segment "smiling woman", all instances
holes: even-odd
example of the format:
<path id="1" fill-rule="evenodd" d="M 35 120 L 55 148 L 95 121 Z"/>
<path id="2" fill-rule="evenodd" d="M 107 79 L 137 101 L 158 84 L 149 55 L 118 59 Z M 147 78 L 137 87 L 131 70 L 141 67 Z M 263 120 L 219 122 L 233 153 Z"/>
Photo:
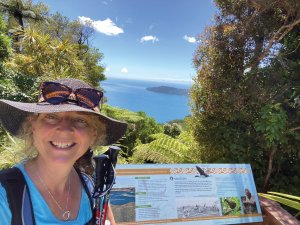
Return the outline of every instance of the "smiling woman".
<path id="1" fill-rule="evenodd" d="M 91 127 L 92 121 L 89 115 L 83 115 L 79 112 L 60 112 L 62 113 L 40 114 L 35 120 L 31 120 L 32 129 L 34 144 L 38 152 L 38 157 L 44 157 L 44 162 L 49 163 L 53 166 L 57 163 L 69 163 L 73 165 L 77 159 L 83 155 L 90 146 L 93 146 L 96 140 L 96 130 Z"/>
<path id="2" fill-rule="evenodd" d="M 25 121 L 23 123 L 21 128 L 20 129 L 20 133 L 18 134 L 24 141 L 25 145 L 23 150 L 27 158 L 32 158 L 36 156 L 37 152 L 37 150 L 34 145 L 33 140 L 33 134 L 32 123 L 34 123 L 40 116 L 44 116 L 48 118 L 50 124 L 51 123 L 56 123 L 58 119 L 59 113 L 58 115 L 54 113 L 51 113 L 47 114 L 33 114 L 27 117 Z M 98 119 L 96 115 L 90 115 L 89 113 L 79 112 L 75 112 L 78 114 L 78 118 L 76 118 L 72 121 L 75 127 L 79 127 L 90 126 L 95 130 L 96 134 L 96 138 L 97 142 L 92 146 L 89 147 L 91 147 L 95 146 L 99 144 L 104 143 L 106 138 L 105 125 L 102 121 Z M 89 174 L 93 173 L 92 172 L 83 167 L 80 167 L 80 169 Z M 83 120 L 82 117 L 87 117 Z M 80 157 L 79 159 L 76 161 L 80 161 Z"/>
<path id="3" fill-rule="evenodd" d="M 5 100 L 0 100 L 0 120 L 4 128 L 14 135 L 23 138 L 26 144 L 25 150 L 30 157 L 14 167 L 0 172 L 0 215 L 3 225 L 14 224 L 71 224 L 94 224 L 92 203 L 90 190 L 86 187 L 93 183 L 90 177 L 85 173 L 91 174 L 93 169 L 91 161 L 92 155 L 92 147 L 96 145 L 108 145 L 118 140 L 125 133 L 127 125 L 122 122 L 114 120 L 100 113 L 100 104 L 103 93 L 76 79 L 61 79 L 54 82 L 44 82 L 40 87 L 40 94 L 38 103 L 23 103 Z M 17 199 L 15 191 L 26 194 L 31 210 L 31 215 L 26 211 L 21 199 Z M 115 224 L 111 210 L 109 209 L 107 214 L 111 224 Z M 10 182 L 13 178 L 18 182 Z"/>

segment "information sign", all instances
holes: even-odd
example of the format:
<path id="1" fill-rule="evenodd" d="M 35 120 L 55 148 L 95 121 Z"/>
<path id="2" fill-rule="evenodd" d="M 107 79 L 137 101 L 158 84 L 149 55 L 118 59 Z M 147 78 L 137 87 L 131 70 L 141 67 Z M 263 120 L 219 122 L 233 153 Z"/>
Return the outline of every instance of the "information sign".
<path id="1" fill-rule="evenodd" d="M 130 165 L 122 165 L 118 164 L 116 182 L 111 193 L 111 204 L 117 224 L 120 225 L 156 224 L 177 225 L 203 225 L 238 224 L 242 223 L 261 222 L 262 216 L 252 172 L 250 165 L 246 164 L 156 164 Z"/>

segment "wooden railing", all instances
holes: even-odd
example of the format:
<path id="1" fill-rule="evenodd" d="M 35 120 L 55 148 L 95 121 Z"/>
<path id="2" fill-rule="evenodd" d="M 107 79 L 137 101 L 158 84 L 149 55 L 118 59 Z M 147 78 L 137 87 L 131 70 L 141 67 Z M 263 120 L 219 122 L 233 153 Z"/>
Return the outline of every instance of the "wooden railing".
<path id="1" fill-rule="evenodd" d="M 263 222 L 256 223 L 252 223 L 242 224 L 245 225 L 300 225 L 300 221 L 298 220 L 281 207 L 279 203 L 270 200 L 263 197 L 259 197 L 261 209 L 262 209 L 263 218 Z"/>

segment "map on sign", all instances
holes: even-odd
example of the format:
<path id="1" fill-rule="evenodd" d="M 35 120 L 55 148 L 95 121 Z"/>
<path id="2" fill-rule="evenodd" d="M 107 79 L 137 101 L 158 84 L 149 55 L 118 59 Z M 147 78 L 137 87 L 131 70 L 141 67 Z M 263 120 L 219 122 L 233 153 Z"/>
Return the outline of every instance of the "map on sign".
<path id="1" fill-rule="evenodd" d="M 118 225 L 158 224 L 175 225 L 208 225 L 235 224 L 257 222 L 262 222 L 262 216 L 252 172 L 250 165 L 246 164 L 157 164 L 131 165 L 118 165 L 116 182 L 111 193 L 111 198 L 110 202 L 116 221 Z"/>

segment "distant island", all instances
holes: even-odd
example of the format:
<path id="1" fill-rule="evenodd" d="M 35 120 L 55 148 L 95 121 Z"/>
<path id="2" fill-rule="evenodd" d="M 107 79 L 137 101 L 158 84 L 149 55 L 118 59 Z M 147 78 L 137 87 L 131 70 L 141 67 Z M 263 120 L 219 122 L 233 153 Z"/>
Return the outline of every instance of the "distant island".
<path id="1" fill-rule="evenodd" d="M 190 90 L 186 89 L 182 89 L 166 86 L 161 86 L 157 87 L 150 87 L 146 88 L 146 90 L 158 93 L 168 94 L 175 95 L 181 95 L 188 96 L 188 91 Z"/>

